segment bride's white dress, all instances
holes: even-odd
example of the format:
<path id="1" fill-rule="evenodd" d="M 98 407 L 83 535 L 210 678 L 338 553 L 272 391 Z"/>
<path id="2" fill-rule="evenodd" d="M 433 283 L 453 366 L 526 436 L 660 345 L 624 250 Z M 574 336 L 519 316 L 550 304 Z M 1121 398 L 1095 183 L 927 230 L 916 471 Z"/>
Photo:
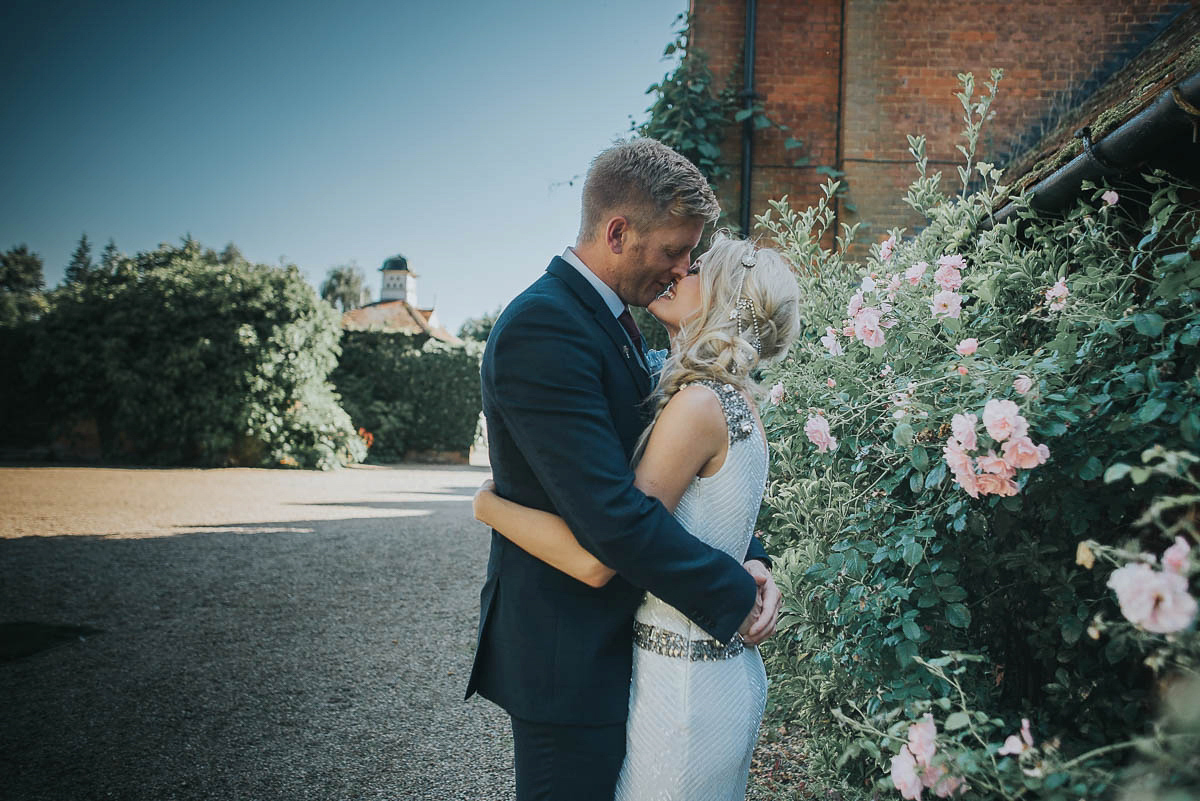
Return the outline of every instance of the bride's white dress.
<path id="1" fill-rule="evenodd" d="M 627 753 L 616 789 L 616 801 L 744 801 L 751 757 L 766 699 L 767 682 L 763 664 L 756 647 L 743 647 L 737 636 L 731 644 L 718 643 L 680 612 L 649 593 L 636 613 L 633 671 L 627 738 Z M 719 471 L 710 477 L 693 479 L 674 512 L 684 527 L 696 537 L 742 561 L 749 545 L 763 494 L 767 470 L 766 444 L 744 397 L 733 386 L 704 381 L 720 398 L 730 432 L 729 452 Z"/>

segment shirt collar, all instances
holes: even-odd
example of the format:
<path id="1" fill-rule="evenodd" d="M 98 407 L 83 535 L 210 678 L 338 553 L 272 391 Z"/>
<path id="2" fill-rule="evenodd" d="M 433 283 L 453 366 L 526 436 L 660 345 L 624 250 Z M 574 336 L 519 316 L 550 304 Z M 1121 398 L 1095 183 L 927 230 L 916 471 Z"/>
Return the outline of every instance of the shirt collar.
<path id="1" fill-rule="evenodd" d="M 597 291 L 614 317 L 618 317 L 625 311 L 626 307 L 615 291 L 599 278 L 582 260 L 571 247 L 567 247 L 563 253 L 561 258 L 575 268 Z"/>

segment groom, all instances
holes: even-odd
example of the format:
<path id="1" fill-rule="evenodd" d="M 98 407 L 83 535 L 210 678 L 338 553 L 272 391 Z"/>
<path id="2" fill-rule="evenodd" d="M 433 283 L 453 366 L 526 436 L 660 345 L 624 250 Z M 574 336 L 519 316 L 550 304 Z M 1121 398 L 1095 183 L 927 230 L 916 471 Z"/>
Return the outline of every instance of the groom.
<path id="1" fill-rule="evenodd" d="M 542 277 L 510 303 L 490 333 L 482 365 L 483 400 L 496 490 L 505 498 L 562 516 L 582 545 L 619 574 L 605 586 L 595 590 L 545 564 L 494 532 L 481 606 L 477 651 L 466 697 L 476 692 L 503 707 L 512 717 L 518 799 L 611 800 L 623 758 L 631 676 L 633 614 L 647 590 L 686 614 L 719 642 L 728 642 L 740 628 L 752 644 L 772 634 L 780 600 L 756 538 L 744 565 L 691 536 L 658 501 L 635 488 L 630 459 L 639 434 L 649 422 L 651 378 L 646 365 L 642 339 L 625 305 L 645 306 L 686 271 L 705 224 L 715 219 L 720 209 L 704 177 L 689 161 L 655 140 L 643 138 L 618 143 L 595 158 L 584 183 L 582 223 L 576 247 L 553 259 Z"/>

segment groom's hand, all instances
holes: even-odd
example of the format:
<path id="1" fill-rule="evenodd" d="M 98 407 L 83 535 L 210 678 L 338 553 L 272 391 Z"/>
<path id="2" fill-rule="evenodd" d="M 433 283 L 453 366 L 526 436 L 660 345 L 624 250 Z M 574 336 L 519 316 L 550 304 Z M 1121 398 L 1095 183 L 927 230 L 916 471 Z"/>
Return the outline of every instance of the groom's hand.
<path id="1" fill-rule="evenodd" d="M 744 567 L 751 575 L 758 586 L 758 594 L 754 608 L 747 619 L 748 627 L 743 623 L 742 638 L 747 644 L 758 645 L 775 633 L 782 598 L 769 569 L 760 561 L 755 559 L 744 562 Z"/>

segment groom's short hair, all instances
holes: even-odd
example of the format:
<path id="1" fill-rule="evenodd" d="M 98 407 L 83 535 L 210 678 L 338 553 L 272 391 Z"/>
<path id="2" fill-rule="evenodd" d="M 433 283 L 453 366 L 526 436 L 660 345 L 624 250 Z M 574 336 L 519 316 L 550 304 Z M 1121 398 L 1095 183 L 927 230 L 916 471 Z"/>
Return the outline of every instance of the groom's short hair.
<path id="1" fill-rule="evenodd" d="M 693 218 L 711 222 L 719 217 L 720 207 L 712 189 L 699 169 L 686 158 L 657 140 L 645 136 L 619 141 L 595 157 L 588 171 L 583 188 L 580 243 L 590 241 L 596 234 L 600 224 L 613 215 L 625 216 L 633 228 L 640 230 L 655 226 L 669 218 Z"/>

